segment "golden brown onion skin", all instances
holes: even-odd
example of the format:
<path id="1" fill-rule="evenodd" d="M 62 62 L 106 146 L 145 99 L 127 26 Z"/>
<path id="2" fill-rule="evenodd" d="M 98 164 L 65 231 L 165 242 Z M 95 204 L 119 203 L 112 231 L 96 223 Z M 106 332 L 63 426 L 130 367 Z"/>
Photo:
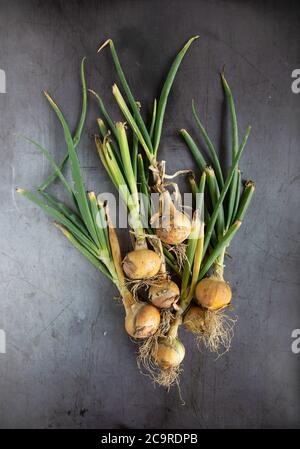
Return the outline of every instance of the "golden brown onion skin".
<path id="1" fill-rule="evenodd" d="M 127 254 L 123 261 L 123 269 L 125 273 L 128 278 L 133 280 L 150 278 L 154 276 L 159 272 L 161 265 L 161 260 L 157 253 L 151 250 L 147 249 L 141 249 L 132 251 Z"/>
<path id="2" fill-rule="evenodd" d="M 196 332 L 196 334 L 200 330 L 205 328 L 205 313 L 206 313 L 204 309 L 198 306 L 194 305 L 192 305 L 184 317 L 183 323 L 187 331 L 192 332 Z"/>
<path id="3" fill-rule="evenodd" d="M 159 220 L 160 226 L 156 229 L 156 233 L 159 238 L 163 242 L 170 245 L 176 245 L 181 243 L 185 241 L 189 236 L 191 232 L 191 223 L 188 217 L 183 213 L 176 211 L 174 215 L 169 217 L 161 217 Z"/>
<path id="4" fill-rule="evenodd" d="M 167 337 L 163 337 L 158 340 L 158 345 L 154 348 L 152 356 L 155 362 L 161 369 L 168 369 L 173 368 L 179 366 L 184 358 L 185 354 L 185 350 L 184 346 L 178 338 L 172 339 Z"/>
<path id="5" fill-rule="evenodd" d="M 155 334 L 158 329 L 160 322 L 160 314 L 157 308 L 151 305 L 147 304 L 140 303 L 136 303 L 130 307 L 127 311 L 125 319 L 125 328 L 127 333 L 132 337 L 138 339 L 142 339 L 147 338 Z"/>
<path id="6" fill-rule="evenodd" d="M 167 309 L 171 307 L 176 303 L 180 296 L 180 292 L 179 288 L 176 283 L 170 280 L 166 279 L 159 284 L 151 286 L 149 290 L 148 298 L 151 303 L 155 306 L 161 309 Z"/>
<path id="7" fill-rule="evenodd" d="M 196 300 L 197 304 L 212 311 L 220 310 L 224 308 L 229 305 L 232 297 L 231 289 L 228 283 L 212 276 L 204 279 L 199 282 L 196 288 L 195 293 Z"/>

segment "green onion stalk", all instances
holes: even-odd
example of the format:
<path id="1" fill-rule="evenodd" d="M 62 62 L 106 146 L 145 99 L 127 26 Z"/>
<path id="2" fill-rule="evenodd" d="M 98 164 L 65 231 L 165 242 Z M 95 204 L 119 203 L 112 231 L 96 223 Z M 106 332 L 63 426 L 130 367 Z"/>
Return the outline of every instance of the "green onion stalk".
<path id="1" fill-rule="evenodd" d="M 89 91 L 96 97 L 101 113 L 101 117 L 98 121 L 100 136 L 96 136 L 96 146 L 102 162 L 116 188 L 121 192 L 121 196 L 128 208 L 130 215 L 134 219 L 130 224 L 137 239 L 138 245 L 135 250 L 145 246 L 145 233 L 149 236 L 149 240 L 154 247 L 161 246 L 155 239 L 154 229 L 149 224 L 143 229 L 142 221 L 143 210 L 152 215 L 153 207 L 151 202 L 149 184 L 149 166 L 152 170 L 156 186 L 162 194 L 160 198 L 160 210 L 170 209 L 171 220 L 179 222 L 177 233 L 177 240 L 180 233 L 181 241 L 186 239 L 190 232 L 190 222 L 187 215 L 177 212 L 174 206 L 168 191 L 162 191 L 162 169 L 164 175 L 164 162 L 160 163 L 156 160 L 161 136 L 165 111 L 169 94 L 177 71 L 184 56 L 191 44 L 197 37 L 190 39 L 176 57 L 172 65 L 165 82 L 158 102 L 154 100 L 151 122 L 149 128 L 141 116 L 140 105 L 134 97 L 127 81 L 112 39 L 107 40 L 99 49 L 100 52 L 104 47 L 109 46 L 118 77 L 122 86 L 125 96 L 123 96 L 117 84 L 113 85 L 112 91 L 115 99 L 133 133 L 133 138 L 130 146 L 125 129 L 125 124 L 119 123 L 114 123 L 106 109 L 102 99 L 94 90 Z M 167 308 L 179 298 L 179 291 L 177 285 L 168 279 L 165 272 L 165 261 L 176 273 L 180 273 L 174 255 L 164 246 L 161 251 L 156 252 L 161 255 L 161 265 L 159 273 L 164 277 L 163 282 L 150 288 L 149 299 L 160 308 Z M 124 267 L 127 277 L 138 280 L 138 277 L 132 276 L 131 269 L 136 261 L 140 262 L 140 258 L 134 258 L 138 253 L 132 252 L 130 261 L 125 258 Z M 160 241 L 164 242 L 164 234 L 165 228 L 161 225 L 156 233 Z M 140 145 L 146 157 L 146 163 L 137 150 Z M 144 194 L 139 202 L 138 192 Z M 174 241 L 174 229 L 172 229 L 172 235 Z M 138 263 L 138 268 L 142 268 L 142 264 Z M 162 293 L 167 290 L 167 294 Z"/>
<path id="2" fill-rule="evenodd" d="M 47 149 L 32 139 L 26 139 L 36 147 L 38 151 L 46 157 L 55 172 L 38 188 L 35 194 L 18 187 L 17 192 L 41 208 L 53 219 L 56 226 L 79 252 L 85 256 L 94 267 L 111 280 L 120 292 L 125 310 L 125 327 L 128 334 L 132 337 L 139 339 L 147 338 L 156 332 L 160 324 L 160 314 L 154 306 L 137 301 L 126 286 L 121 260 L 121 254 L 118 239 L 109 217 L 107 205 L 98 202 L 94 192 L 86 193 L 76 148 L 79 143 L 85 120 L 87 107 L 86 96 L 86 85 L 84 75 L 84 59 L 81 68 L 81 72 L 83 95 L 83 102 L 80 120 L 73 138 L 69 126 L 62 112 L 49 94 L 45 92 L 46 97 L 61 124 L 68 153 L 63 160 L 61 164 L 57 164 Z M 67 205 L 46 191 L 47 187 L 58 177 L 70 198 L 71 206 Z M 62 170 L 68 160 L 71 167 L 72 183 L 68 182 Z M 122 139 L 122 129 L 120 129 L 120 139 Z"/>
<path id="3" fill-rule="evenodd" d="M 150 234 L 149 239 L 155 251 L 147 250 L 145 232 L 142 222 L 142 208 L 147 206 L 143 205 L 139 200 L 137 181 L 134 171 L 133 156 L 137 152 L 129 150 L 129 143 L 124 123 L 117 122 L 110 133 L 116 136 L 115 142 L 109 140 L 107 127 L 103 120 L 99 118 L 98 123 L 102 139 L 98 135 L 95 139 L 98 152 L 102 162 L 113 183 L 119 190 L 123 200 L 127 206 L 130 213 L 130 225 L 136 238 L 135 250 L 127 254 L 123 262 L 123 269 L 127 277 L 131 280 L 132 291 L 137 292 L 140 287 L 148 287 L 147 296 L 148 302 L 157 308 L 161 317 L 160 324 L 155 334 L 148 337 L 139 348 L 139 359 L 145 366 L 149 367 L 149 360 L 153 360 L 156 364 L 162 368 L 160 363 L 162 354 L 160 350 L 164 341 L 164 350 L 167 336 L 171 336 L 175 323 L 169 324 L 172 320 L 172 313 L 179 299 L 180 291 L 177 285 L 167 274 L 165 260 L 160 239 Z M 166 364 L 163 369 L 159 370 L 159 374 L 153 371 L 153 379 L 161 385 L 168 387 L 174 376 L 169 375 L 176 371 L 173 366 L 166 371 Z M 145 266 L 149 261 L 150 252 L 156 257 L 160 256 L 160 266 L 159 273 L 153 271 L 147 279 L 144 272 Z M 148 199 L 148 194 L 144 188 L 148 189 L 145 177 L 140 186 L 140 192 L 147 193 L 144 198 Z M 137 156 L 137 174 L 143 163 L 141 155 Z M 142 174 L 146 173 L 142 169 Z M 164 351 L 164 361 L 166 356 Z"/>
<path id="4" fill-rule="evenodd" d="M 130 151 L 125 125 L 124 123 L 118 122 L 114 125 L 112 133 L 116 134 L 117 140 L 115 143 L 109 141 L 107 129 L 102 119 L 98 119 L 99 129 L 103 137 L 103 141 L 99 136 L 95 137 L 96 144 L 100 158 L 114 185 L 119 190 L 120 194 L 130 213 L 129 222 L 135 237 L 135 244 L 134 251 L 129 252 L 126 256 L 123 262 L 123 268 L 126 275 L 130 280 L 135 293 L 142 287 L 149 287 L 148 292 L 148 301 L 160 309 L 169 309 L 175 304 L 179 297 L 179 290 L 177 286 L 167 275 L 165 259 L 160 241 L 155 236 L 147 234 L 147 230 L 144 229 L 142 220 L 143 212 L 145 206 L 141 201 L 138 188 L 134 160 L 135 151 Z M 147 249 L 146 234 L 148 238 L 154 250 Z M 137 144 L 134 140 L 133 146 Z M 144 198 L 149 198 L 146 194 Z M 137 160 L 137 164 L 141 162 Z"/>
<path id="5" fill-rule="evenodd" d="M 101 160 L 113 183 L 118 190 L 129 211 L 129 224 L 134 233 L 135 241 L 134 250 L 128 253 L 123 261 L 123 268 L 126 275 L 129 279 L 134 281 L 150 279 L 154 277 L 159 273 L 162 263 L 162 255 L 152 250 L 148 249 L 145 232 L 142 221 L 141 205 L 139 199 L 139 195 L 136 178 L 134 172 L 134 168 L 126 131 L 124 122 L 117 122 L 114 126 L 114 131 L 118 140 L 114 145 L 109 139 L 106 127 L 100 118 L 98 121 L 100 132 L 104 135 L 103 140 L 98 136 L 95 137 L 96 146 Z"/>
<path id="6" fill-rule="evenodd" d="M 167 191 L 164 179 L 169 178 L 165 173 L 165 162 L 156 160 L 161 139 L 165 113 L 168 99 L 176 74 L 185 55 L 193 41 L 199 37 L 197 36 L 190 38 L 175 58 L 166 78 L 158 101 L 154 100 L 151 122 L 149 126 L 147 126 L 141 115 L 139 104 L 134 97 L 123 70 L 114 44 L 111 39 L 107 40 L 99 49 L 100 52 L 104 47 L 108 46 L 110 50 L 118 77 L 125 95 L 123 95 L 118 85 L 114 84 L 112 89 L 114 97 L 125 118 L 127 123 L 132 130 L 138 145 L 142 148 L 146 158 L 146 162 L 144 162 L 141 155 L 136 151 L 131 152 L 135 158 L 137 154 L 137 180 L 140 186 L 140 190 L 148 197 L 150 191 L 149 186 L 149 168 L 152 173 L 154 182 L 152 190 L 160 193 L 159 210 L 153 217 L 147 231 L 152 234 L 155 232 L 163 244 L 163 249 L 167 264 L 173 268 L 177 273 L 181 270 L 178 269 L 176 258 L 168 249 L 169 245 L 179 245 L 188 238 L 191 230 L 191 224 L 189 218 L 183 213 L 176 208 L 169 192 Z M 103 101 L 98 96 L 100 108 L 103 116 L 107 115 L 104 109 Z M 150 205 L 150 210 L 154 209 L 149 198 L 146 200 Z"/>
<path id="7" fill-rule="evenodd" d="M 239 168 L 239 162 L 247 142 L 251 129 L 249 125 L 242 140 L 239 144 L 237 118 L 233 96 L 223 72 L 221 78 L 231 117 L 231 166 L 227 175 L 221 166 L 216 149 L 197 113 L 194 102 L 192 102 L 192 113 L 200 136 L 205 146 L 210 159 L 208 163 L 199 147 L 187 130 L 182 129 L 180 133 L 192 154 L 201 172 L 206 174 L 206 180 L 210 201 L 210 210 L 206 207 L 204 211 L 205 221 L 205 235 L 202 252 L 202 263 L 198 275 L 198 281 L 194 294 L 196 305 L 191 306 L 186 313 L 184 320 L 187 329 L 197 334 L 200 341 L 205 343 L 208 348 L 217 352 L 221 346 L 229 348 L 233 334 L 232 329 L 233 321 L 222 312 L 231 304 L 232 294 L 230 286 L 224 279 L 224 259 L 231 241 L 241 225 L 255 189 L 254 181 L 246 181 L 241 195 L 241 172 Z M 192 192 L 195 195 L 200 191 L 195 178 L 190 180 Z M 205 277 L 212 267 L 213 272 L 209 277 Z"/>
<path id="8" fill-rule="evenodd" d="M 113 95 L 121 111 L 133 133 L 132 149 L 127 159 L 131 161 L 132 169 L 128 170 L 125 165 L 119 138 L 115 129 L 121 124 L 114 125 L 105 107 L 102 98 L 94 91 L 90 91 L 96 96 L 102 117 L 98 122 L 102 139 L 96 136 L 96 144 L 103 164 L 116 188 L 123 184 L 127 185 L 123 198 L 129 209 L 127 189 L 136 192 L 136 185 L 143 196 L 143 210 L 147 211 L 152 217 L 146 231 L 148 235 L 156 234 L 159 240 L 152 238 L 152 244 L 157 245 L 163 249 L 165 259 L 162 261 L 161 272 L 165 273 L 165 262 L 181 277 L 176 255 L 169 250 L 188 239 L 193 228 L 188 216 L 176 208 L 170 193 L 166 188 L 167 184 L 175 185 L 164 181 L 172 178 L 165 174 L 165 161 L 158 162 L 157 156 L 162 133 L 164 117 L 169 94 L 177 72 L 184 56 L 192 43 L 199 36 L 195 36 L 189 40 L 175 58 L 164 84 L 158 101 L 154 100 L 150 125 L 147 126 L 141 115 L 140 106 L 133 95 L 123 70 L 113 41 L 109 39 L 100 47 L 99 51 L 108 46 L 110 50 L 118 77 L 123 90 L 123 95 L 118 85 L 114 84 L 112 89 Z M 182 344 L 178 339 L 177 332 L 182 319 L 180 315 L 175 312 L 176 318 L 172 321 L 169 314 L 164 329 L 159 333 L 158 337 L 140 348 L 140 357 L 144 365 L 149 365 L 150 357 L 160 369 L 153 377 L 159 383 L 169 387 L 177 377 L 179 367 L 184 355 L 184 349 Z M 148 297 L 151 303 L 164 310 L 179 310 L 178 302 L 180 298 L 180 290 L 176 283 L 167 277 L 150 286 Z M 153 207 L 150 196 L 149 168 L 152 173 L 153 179 L 152 191 L 159 192 L 159 211 L 153 215 Z M 138 151 L 138 146 L 142 148 L 146 161 Z M 193 276 L 193 290 L 197 277 Z M 135 208 L 141 212 L 136 203 Z M 170 360 L 166 362 L 169 354 Z M 136 234 L 138 229 L 133 229 Z"/>
<path id="9" fill-rule="evenodd" d="M 179 377 L 181 370 L 181 364 L 185 355 L 185 349 L 179 337 L 179 329 L 182 324 L 185 314 L 188 309 L 193 298 L 198 279 L 201 266 L 204 240 L 204 223 L 203 219 L 204 197 L 204 192 L 206 180 L 206 173 L 203 171 L 199 187 L 199 194 L 201 194 L 198 198 L 197 207 L 193 214 L 191 231 L 187 245 L 186 258 L 182 274 L 182 279 L 180 295 L 180 299 L 175 316 L 167 333 L 159 339 L 155 347 L 154 356 L 155 361 L 161 369 L 158 382 L 168 387 L 178 382 Z"/>

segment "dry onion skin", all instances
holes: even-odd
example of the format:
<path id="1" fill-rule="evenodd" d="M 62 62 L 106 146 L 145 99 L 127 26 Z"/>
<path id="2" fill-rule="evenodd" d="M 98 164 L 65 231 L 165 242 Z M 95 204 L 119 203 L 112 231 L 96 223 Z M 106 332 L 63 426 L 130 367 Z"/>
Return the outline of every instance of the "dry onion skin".
<path id="1" fill-rule="evenodd" d="M 152 285 L 149 290 L 148 297 L 149 300 L 152 304 L 160 309 L 166 309 L 170 308 L 175 304 L 176 304 L 180 296 L 180 292 L 179 288 L 177 284 L 171 280 L 166 279 L 156 285 Z"/>
<path id="2" fill-rule="evenodd" d="M 185 350 L 184 346 L 178 338 L 172 338 L 168 337 L 161 337 L 158 341 L 157 347 L 154 347 L 152 356 L 155 362 L 160 368 L 164 370 L 168 370 L 179 366 L 183 360 L 185 356 Z"/>
<path id="3" fill-rule="evenodd" d="M 227 315 L 222 311 L 211 311 L 195 305 L 192 305 L 185 315 L 183 323 L 187 331 L 191 332 L 196 335 L 197 344 L 206 348 L 210 351 L 222 355 L 230 349 L 231 343 L 234 333 L 233 331 L 236 320 Z"/>
<path id="4" fill-rule="evenodd" d="M 163 243 L 170 245 L 178 245 L 184 242 L 189 236 L 191 232 L 191 221 L 187 215 L 176 208 L 170 194 L 166 189 L 160 192 L 159 203 L 159 212 L 153 216 L 151 221 L 157 236 Z"/>
<path id="5" fill-rule="evenodd" d="M 205 311 L 203 308 L 193 305 L 192 305 L 187 312 L 184 317 L 183 323 L 186 330 L 193 333 L 204 332 L 205 328 Z"/>
<path id="6" fill-rule="evenodd" d="M 157 308 L 151 305 L 138 302 L 128 307 L 126 311 L 125 326 L 126 332 L 132 337 L 136 339 L 143 339 L 148 338 L 154 335 L 158 329 L 160 324 L 160 314 Z"/>
<path id="7" fill-rule="evenodd" d="M 157 275 L 160 269 L 161 265 L 161 259 L 155 251 L 147 249 L 140 249 L 129 252 L 123 260 L 123 269 L 127 277 L 132 280 L 144 279 L 148 279 L 152 277 Z"/>
<path id="8" fill-rule="evenodd" d="M 196 287 L 195 293 L 195 297 L 197 304 L 211 311 L 217 311 L 222 309 L 226 307 L 230 304 L 232 296 L 232 292 L 229 284 L 224 280 L 214 276 L 212 276 L 201 280 Z"/>
<path id="9" fill-rule="evenodd" d="M 156 234 L 163 243 L 171 245 L 178 245 L 183 242 L 189 237 L 191 230 L 191 223 L 187 215 L 179 211 L 174 211 L 176 212 L 169 217 L 161 217 L 159 220 L 159 226 L 156 230 Z"/>
<path id="10" fill-rule="evenodd" d="M 185 356 L 185 350 L 184 346 L 178 337 L 178 328 L 182 321 L 180 316 L 178 314 L 177 317 L 173 319 L 172 323 L 165 326 L 160 325 L 160 328 L 155 335 L 145 340 L 140 347 L 139 352 L 138 363 L 142 365 L 147 371 L 149 376 L 155 383 L 168 389 L 175 384 L 179 385 L 179 377 L 182 370 L 181 363 Z M 163 320 L 163 315 L 165 311 L 162 311 L 162 322 Z"/>

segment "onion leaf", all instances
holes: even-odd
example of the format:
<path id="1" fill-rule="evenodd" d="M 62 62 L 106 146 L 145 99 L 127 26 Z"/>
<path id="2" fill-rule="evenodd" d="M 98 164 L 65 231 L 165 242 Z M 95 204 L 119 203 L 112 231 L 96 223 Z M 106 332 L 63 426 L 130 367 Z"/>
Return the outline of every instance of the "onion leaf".
<path id="1" fill-rule="evenodd" d="M 213 165 L 219 185 L 220 188 L 222 188 L 224 184 L 224 181 L 222 172 L 220 164 L 215 147 L 214 146 L 205 128 L 201 122 L 197 113 L 195 106 L 194 100 L 192 100 L 192 109 L 193 115 L 195 122 L 206 145 L 213 163 Z"/>
<path id="2" fill-rule="evenodd" d="M 87 90 L 85 76 L 85 64 L 86 58 L 84 57 L 81 63 L 81 72 L 82 94 L 82 108 L 80 117 L 75 134 L 73 140 L 75 148 L 80 140 L 82 133 L 86 117 L 87 109 Z M 37 190 L 44 190 L 55 180 L 57 176 L 57 171 L 51 175 L 39 186 Z M 59 166 L 60 171 L 62 171 L 69 157 L 69 153 L 67 152 Z"/>
<path id="3" fill-rule="evenodd" d="M 180 132 L 181 135 L 185 141 L 197 164 L 201 171 L 202 172 L 204 171 L 207 165 L 207 163 L 204 158 L 200 150 L 195 142 L 188 132 L 184 129 L 181 129 Z"/>
<path id="4" fill-rule="evenodd" d="M 71 134 L 67 123 L 61 111 L 49 94 L 45 92 L 45 94 L 49 102 L 57 116 L 62 126 L 69 154 L 70 161 L 73 180 L 75 189 L 74 190 L 74 195 L 76 199 L 82 218 L 88 229 L 95 243 L 97 242 L 97 236 L 95 228 L 90 211 L 87 199 L 83 180 L 81 176 L 80 167 L 78 157 L 76 152 Z"/>
<path id="5" fill-rule="evenodd" d="M 55 175 L 58 176 L 65 187 L 68 193 L 73 197 L 74 192 L 59 168 L 54 159 L 51 155 L 48 150 L 47 150 L 43 147 L 37 142 L 36 141 L 25 136 L 22 136 L 23 138 L 35 146 L 39 152 L 45 156 L 55 170 Z M 44 190 L 42 189 L 37 189 L 40 190 Z"/>
<path id="6" fill-rule="evenodd" d="M 244 149 L 248 139 L 251 129 L 250 125 L 246 131 L 244 138 L 236 155 L 234 159 L 226 180 L 223 187 L 216 205 L 213 212 L 210 220 L 207 226 L 204 245 L 203 254 L 205 254 L 208 247 L 211 236 L 218 216 L 220 208 L 224 200 L 226 194 L 231 183 L 234 173 Z"/>
<path id="7" fill-rule="evenodd" d="M 141 131 L 143 138 L 152 153 L 152 143 L 148 132 L 145 124 L 140 113 L 138 106 L 127 81 L 123 70 L 116 50 L 112 39 L 108 39 L 98 50 L 99 53 L 105 46 L 109 45 L 112 56 L 117 73 L 122 85 L 127 98 L 131 107 L 133 114 L 136 118 L 138 126 Z"/>
<path id="8" fill-rule="evenodd" d="M 206 274 L 215 261 L 230 243 L 233 237 L 241 225 L 241 221 L 236 220 L 234 223 L 229 229 L 223 237 L 223 238 L 219 240 L 219 241 L 213 250 L 208 256 L 204 264 L 201 269 L 198 279 L 200 281 Z"/>
<path id="9" fill-rule="evenodd" d="M 92 240 L 88 237 L 79 229 L 77 227 L 72 221 L 57 209 L 48 205 L 36 196 L 29 192 L 23 189 L 17 189 L 17 193 L 22 195 L 40 207 L 50 216 L 57 221 L 63 225 L 78 238 L 83 245 L 97 257 L 98 255 L 98 249 Z"/>
<path id="10" fill-rule="evenodd" d="M 169 94 L 175 78 L 176 74 L 183 59 L 190 46 L 200 36 L 194 36 L 188 40 L 188 41 L 180 51 L 175 58 L 172 64 L 161 92 L 157 107 L 157 111 L 155 123 L 154 136 L 154 154 L 156 157 L 160 141 L 165 111 Z"/>

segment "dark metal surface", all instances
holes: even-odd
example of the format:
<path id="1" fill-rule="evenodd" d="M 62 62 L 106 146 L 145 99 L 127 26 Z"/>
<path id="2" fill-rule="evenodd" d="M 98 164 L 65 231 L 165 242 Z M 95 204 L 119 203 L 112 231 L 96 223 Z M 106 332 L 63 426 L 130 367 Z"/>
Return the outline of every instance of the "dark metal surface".
<path id="1" fill-rule="evenodd" d="M 6 1 L 0 0 L 0 68 L 6 71 L 8 93 L 0 95 L 0 229 L 0 328 L 5 330 L 7 341 L 6 354 L 0 354 L 0 427 L 6 427 L 161 428 L 300 427 L 299 379 L 300 355 L 291 352 L 291 330 L 300 327 L 299 272 L 299 180 L 300 96 L 291 92 L 291 71 L 300 66 L 299 2 L 249 1 Z M 193 161 L 176 133 L 182 126 L 194 130 L 191 118 L 191 99 L 195 98 L 205 122 L 216 142 L 222 144 L 220 130 L 224 129 L 224 105 L 219 73 L 223 65 L 235 96 L 241 131 L 251 122 L 253 132 L 242 161 L 244 176 L 257 181 L 257 189 L 251 209 L 231 248 L 232 260 L 227 259 L 226 274 L 233 287 L 235 312 L 239 317 L 231 350 L 217 361 L 207 353 L 199 353 L 193 338 L 181 331 L 187 352 L 181 383 L 182 404 L 176 388 L 167 393 L 139 373 L 135 360 L 135 347 L 123 331 L 123 309 L 113 298 L 116 293 L 108 280 L 101 276 L 68 244 L 42 212 L 14 194 L 16 185 L 33 189 L 50 171 L 48 164 L 33 148 L 18 138 L 20 132 L 45 144 L 59 160 L 65 152 L 61 130 L 41 91 L 47 88 L 62 107 L 70 123 L 75 124 L 80 110 L 79 64 L 82 56 L 88 56 L 88 85 L 101 92 L 109 108 L 113 105 L 111 86 L 116 77 L 108 50 L 96 56 L 97 45 L 109 37 L 114 39 L 136 97 L 148 112 L 153 98 L 158 93 L 170 62 L 187 38 L 195 34 L 201 36 L 188 53 L 180 70 L 170 97 L 161 148 L 161 158 L 168 158 L 169 172 L 193 166 Z M 90 101 L 88 127 L 79 151 L 88 187 L 100 192 L 113 189 L 97 158 L 90 136 L 95 130 L 96 106 Z"/>

